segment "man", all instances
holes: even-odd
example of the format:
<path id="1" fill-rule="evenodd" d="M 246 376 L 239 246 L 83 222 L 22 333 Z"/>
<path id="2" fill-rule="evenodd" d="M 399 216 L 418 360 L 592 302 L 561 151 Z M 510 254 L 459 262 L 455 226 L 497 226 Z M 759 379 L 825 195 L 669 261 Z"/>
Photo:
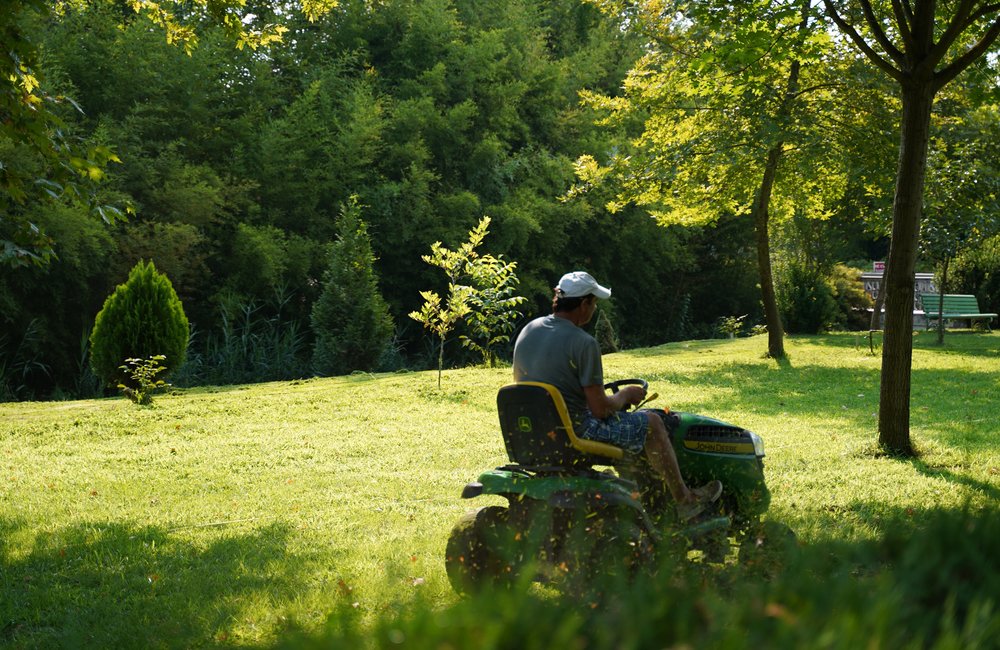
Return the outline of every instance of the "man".
<path id="1" fill-rule="evenodd" d="M 605 390 L 601 354 L 597 341 L 582 329 L 592 319 L 597 308 L 597 300 L 610 298 L 611 291 L 597 283 L 590 274 L 578 271 L 564 274 L 555 289 L 552 315 L 536 318 L 523 329 L 516 340 L 513 359 L 514 381 L 536 381 L 551 384 L 561 392 L 572 420 L 576 434 L 582 438 L 608 443 L 635 453 L 644 451 L 654 471 L 661 476 L 677 504 L 678 515 L 683 521 L 695 517 L 720 496 L 723 487 L 718 480 L 696 489 L 689 489 L 683 479 L 662 418 L 653 411 L 624 411 L 627 407 L 641 403 L 647 394 L 641 386 L 630 385 L 609 396 Z"/>

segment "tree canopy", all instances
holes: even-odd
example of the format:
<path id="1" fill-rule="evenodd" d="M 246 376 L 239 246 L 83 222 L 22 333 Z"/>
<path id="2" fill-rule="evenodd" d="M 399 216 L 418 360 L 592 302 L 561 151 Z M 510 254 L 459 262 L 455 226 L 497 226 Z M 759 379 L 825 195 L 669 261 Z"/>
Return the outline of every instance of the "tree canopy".
<path id="1" fill-rule="evenodd" d="M 6 260 L 0 269 L 0 382 L 6 397 L 82 395 L 95 391 L 86 342 L 103 300 L 139 260 L 152 260 L 175 289 L 193 328 L 188 361 L 170 380 L 177 385 L 287 378 L 309 374 L 318 335 L 311 317 L 324 289 L 330 249 L 342 234 L 341 208 L 357 197 L 371 246 L 372 272 L 396 328 L 378 369 L 433 366 L 438 347 L 408 314 L 420 308 L 422 290 L 444 295 L 448 279 L 421 260 L 434 242 L 459 242 L 488 214 L 491 233 L 482 246 L 498 272 L 515 262 L 521 303 L 498 331 L 464 319 L 451 332 L 449 364 L 504 358 L 519 324 L 549 309 L 552 283 L 567 270 L 586 269 L 615 290 L 604 309 L 623 348 L 718 335 L 734 317 L 749 331 L 764 325 L 779 342 L 782 313 L 768 313 L 766 290 L 772 259 L 779 282 L 790 260 L 808 260 L 808 276 L 828 282 L 841 262 L 859 268 L 884 257 L 889 231 L 899 96 L 886 76 L 801 2 L 590 3 L 579 0 L 396 0 L 306 5 L 262 3 L 118 4 L 96 1 L 49 4 L 16 1 L 0 20 L 13 53 L 0 108 L 0 232 Z M 989 59 L 980 59 L 974 83 L 949 86 L 956 118 L 971 126 L 997 104 Z M 935 169 L 955 171 L 973 130 L 942 120 L 933 123 Z M 996 166 L 995 153 L 983 146 L 976 164 Z"/>

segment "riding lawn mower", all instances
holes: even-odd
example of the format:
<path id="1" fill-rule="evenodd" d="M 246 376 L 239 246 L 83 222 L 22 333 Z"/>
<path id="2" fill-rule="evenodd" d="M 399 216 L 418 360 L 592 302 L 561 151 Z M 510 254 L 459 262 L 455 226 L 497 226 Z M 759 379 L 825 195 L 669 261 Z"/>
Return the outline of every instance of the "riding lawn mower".
<path id="1" fill-rule="evenodd" d="M 500 388 L 497 399 L 500 423 L 509 463 L 483 473 L 461 491 L 465 500 L 492 494 L 506 499 L 506 505 L 489 505 L 470 512 L 455 525 L 446 544 L 446 570 L 453 588 L 464 594 L 486 587 L 509 586 L 525 579 L 548 582 L 563 579 L 586 582 L 603 573 L 631 575 L 654 566 L 661 553 L 675 553 L 709 562 L 723 562 L 736 542 L 740 561 L 750 557 L 773 536 L 788 537 L 792 532 L 779 527 L 778 532 L 761 521 L 771 499 L 763 473 L 764 446 L 760 436 L 741 427 L 697 414 L 653 409 L 664 421 L 686 484 L 699 485 L 718 478 L 724 486 L 722 497 L 694 520 L 680 521 L 663 480 L 653 473 L 645 456 L 603 443 L 577 437 L 562 396 L 553 385 L 535 382 L 520 382 Z M 616 392 L 624 385 L 636 384 L 649 388 L 643 379 L 628 379 L 607 384 L 604 389 Z"/>

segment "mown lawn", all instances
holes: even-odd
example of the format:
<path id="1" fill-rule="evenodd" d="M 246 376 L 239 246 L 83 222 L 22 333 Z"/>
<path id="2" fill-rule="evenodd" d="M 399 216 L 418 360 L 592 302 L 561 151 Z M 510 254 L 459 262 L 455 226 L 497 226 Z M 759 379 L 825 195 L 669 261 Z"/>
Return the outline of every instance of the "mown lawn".
<path id="1" fill-rule="evenodd" d="M 20 647 L 261 645 L 275 642 L 288 630 L 318 631 L 339 608 L 351 609 L 363 624 L 385 619 L 414 605 L 447 608 L 456 602 L 443 569 L 443 549 L 451 525 L 472 505 L 459 499 L 460 488 L 480 472 L 506 461 L 495 418 L 494 394 L 509 378 L 509 368 L 446 371 L 441 392 L 434 373 L 372 375 L 175 392 L 159 395 L 151 408 L 137 407 L 122 399 L 0 405 L 0 642 Z M 929 334 L 915 337 L 911 428 L 920 459 L 900 460 L 880 455 L 874 442 L 880 359 L 869 354 L 866 340 L 849 333 L 788 339 L 789 360 L 779 363 L 762 358 L 764 339 L 688 342 L 610 355 L 605 364 L 608 378 L 646 377 L 662 397 L 654 404 L 709 414 L 746 426 L 765 437 L 767 478 L 774 497 L 769 516 L 793 527 L 802 546 L 862 543 L 882 537 L 889 522 L 914 521 L 931 510 L 989 507 L 1000 499 L 1000 382 L 1000 335 L 951 332 L 940 349 Z"/>

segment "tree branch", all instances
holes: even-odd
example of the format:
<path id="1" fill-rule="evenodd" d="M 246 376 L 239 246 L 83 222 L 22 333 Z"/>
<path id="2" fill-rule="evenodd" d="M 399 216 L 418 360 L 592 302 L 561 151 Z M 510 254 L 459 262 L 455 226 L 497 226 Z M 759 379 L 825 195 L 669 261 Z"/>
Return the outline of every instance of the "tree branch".
<path id="1" fill-rule="evenodd" d="M 908 60 L 908 69 L 912 74 L 914 68 L 922 61 L 926 59 L 927 51 L 934 46 L 934 34 L 935 22 L 938 0 L 918 0 L 910 23 L 911 36 L 914 44 L 914 48 L 911 53 L 913 60 Z M 966 0 L 957 0 L 961 3 Z M 933 73 L 933 68 L 929 71 Z"/>
<path id="2" fill-rule="evenodd" d="M 829 82 L 830 83 L 823 83 L 814 85 L 800 90 L 791 95 L 794 98 L 798 98 L 818 90 L 837 88 L 844 88 L 846 84 Z"/>
<path id="3" fill-rule="evenodd" d="M 904 74 L 878 54 L 856 30 L 853 26 L 840 16 L 833 4 L 832 0 L 823 0 L 827 14 L 834 22 L 874 64 L 899 82 L 904 82 Z"/>
<path id="4" fill-rule="evenodd" d="M 994 3 L 992 4 L 988 4 L 981 7 L 975 12 L 971 14 L 963 27 L 963 31 L 973 25 L 982 18 L 992 13 L 995 13 L 1000 10 L 1000 3 Z"/>
<path id="5" fill-rule="evenodd" d="M 912 22 L 914 15 L 912 5 L 910 4 L 910 0 L 902 0 L 902 7 L 905 16 L 908 22 Z"/>
<path id="6" fill-rule="evenodd" d="M 905 62 L 905 55 L 891 41 L 886 34 L 873 12 L 870 0 L 861 0 L 862 9 L 867 23 L 875 39 L 885 52 L 895 61 L 901 65 Z"/>
<path id="7" fill-rule="evenodd" d="M 913 46 L 913 39 L 909 23 L 912 18 L 912 11 L 907 11 L 909 7 L 903 5 L 902 0 L 892 0 L 892 6 L 896 21 L 900 31 L 900 36 L 903 41 L 904 49 L 910 50 Z"/>
<path id="8" fill-rule="evenodd" d="M 975 4 L 974 0 L 961 0 L 955 15 L 937 43 L 933 45 L 927 56 L 927 65 L 932 69 L 937 68 L 937 63 L 941 61 L 955 41 L 969 25 L 967 21 Z"/>
<path id="9" fill-rule="evenodd" d="M 1000 33 L 1000 18 L 997 18 L 978 43 L 935 75 L 934 84 L 935 92 L 952 80 L 972 63 L 983 55 L 996 41 Z"/>

